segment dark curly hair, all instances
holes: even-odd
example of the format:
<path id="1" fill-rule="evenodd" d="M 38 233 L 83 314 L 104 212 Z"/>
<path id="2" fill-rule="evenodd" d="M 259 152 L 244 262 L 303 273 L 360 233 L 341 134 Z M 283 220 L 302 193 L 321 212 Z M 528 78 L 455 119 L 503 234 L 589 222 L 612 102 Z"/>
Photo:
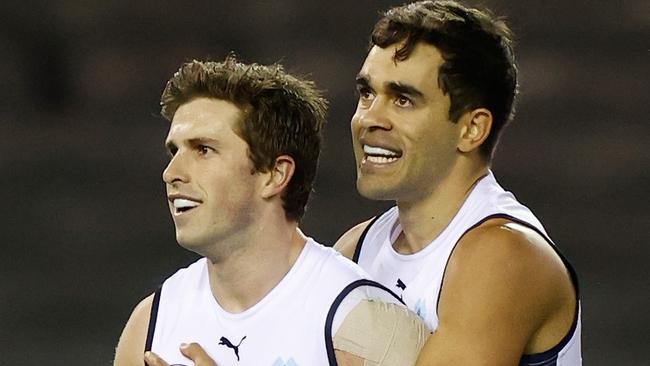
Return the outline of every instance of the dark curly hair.
<path id="1" fill-rule="evenodd" d="M 449 95 L 451 103 L 449 114 L 450 119 L 455 123 L 466 112 L 481 107 L 490 110 L 493 116 L 493 122 L 490 134 L 480 148 L 481 155 L 488 160 L 491 159 L 503 128 L 512 120 L 517 92 L 517 71 L 513 50 L 512 33 L 503 20 L 495 17 L 489 11 L 468 8 L 454 1 L 421 1 L 390 9 L 375 25 L 371 37 L 371 47 L 375 45 L 384 48 L 399 43 L 403 43 L 397 50 L 394 56 L 396 62 L 407 59 L 418 42 L 424 42 L 434 46 L 439 50 L 444 60 L 438 71 L 438 84 L 444 93 Z"/>

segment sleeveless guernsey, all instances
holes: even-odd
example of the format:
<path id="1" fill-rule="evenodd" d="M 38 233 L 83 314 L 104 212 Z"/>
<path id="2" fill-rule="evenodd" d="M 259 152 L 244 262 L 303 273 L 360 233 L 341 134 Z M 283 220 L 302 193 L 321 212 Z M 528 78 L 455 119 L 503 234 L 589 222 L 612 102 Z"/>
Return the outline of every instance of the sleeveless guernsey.
<path id="1" fill-rule="evenodd" d="M 377 281 L 397 293 L 408 307 L 419 315 L 431 330 L 435 330 L 438 325 L 437 304 L 447 263 L 459 239 L 467 232 L 492 218 L 504 218 L 524 225 L 541 234 L 563 261 L 569 272 L 578 297 L 578 288 L 577 277 L 572 267 L 551 241 L 541 223 L 528 208 L 518 202 L 512 194 L 506 191 L 499 185 L 491 172 L 479 180 L 455 216 L 448 225 L 432 242 L 419 252 L 409 255 L 403 255 L 396 252 L 392 245 L 402 231 L 398 218 L 398 208 L 394 207 L 373 219 L 359 239 L 353 259 Z M 567 335 L 553 348 L 543 353 L 522 356 L 520 365 L 543 366 L 547 365 L 572 366 L 581 364 L 580 336 L 581 332 L 579 296 L 573 325 Z"/>
<path id="2" fill-rule="evenodd" d="M 330 248 L 325 247 L 309 239 L 294 265 L 280 282 L 258 303 L 243 312 L 234 314 L 226 312 L 215 299 L 210 288 L 207 270 L 207 259 L 203 258 L 176 273 L 166 280 L 154 296 L 145 350 L 150 350 L 158 354 L 171 365 L 194 365 L 178 351 L 181 343 L 198 342 L 219 366 L 311 366 L 335 364 L 332 337 L 349 311 L 362 299 L 379 299 L 386 302 L 399 303 L 399 299 L 384 287 L 367 279 L 367 274 L 357 266 Z"/>

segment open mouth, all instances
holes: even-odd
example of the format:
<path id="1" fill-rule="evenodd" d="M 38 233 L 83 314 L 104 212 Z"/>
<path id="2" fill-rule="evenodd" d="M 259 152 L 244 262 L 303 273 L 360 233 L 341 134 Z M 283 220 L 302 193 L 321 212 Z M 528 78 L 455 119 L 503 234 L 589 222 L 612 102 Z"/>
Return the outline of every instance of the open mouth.
<path id="1" fill-rule="evenodd" d="M 187 199 L 179 198 L 177 198 L 172 201 L 172 203 L 175 209 L 175 213 L 178 214 L 182 214 L 188 212 L 193 209 L 199 206 L 200 202 L 195 201 Z"/>
<path id="2" fill-rule="evenodd" d="M 380 147 L 367 145 L 363 144 L 364 158 L 364 162 L 368 162 L 376 164 L 388 164 L 397 161 L 403 154 L 399 151 L 395 151 Z"/>

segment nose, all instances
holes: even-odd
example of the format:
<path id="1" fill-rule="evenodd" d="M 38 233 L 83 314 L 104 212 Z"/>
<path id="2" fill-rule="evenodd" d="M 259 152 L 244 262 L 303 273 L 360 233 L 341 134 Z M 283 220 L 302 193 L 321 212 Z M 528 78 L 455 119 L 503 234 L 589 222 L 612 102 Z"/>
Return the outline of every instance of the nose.
<path id="1" fill-rule="evenodd" d="M 358 127 L 368 130 L 381 129 L 386 130 L 390 130 L 392 126 L 391 122 L 387 115 L 387 109 L 383 100 L 378 96 L 369 106 L 364 108 L 361 106 L 358 107 L 353 120 L 353 124 L 358 124 Z"/>
<path id="2" fill-rule="evenodd" d="M 171 159 L 166 167 L 163 171 L 162 178 L 165 183 L 171 185 L 177 183 L 185 183 L 189 182 L 189 175 L 186 168 L 186 164 L 180 151 L 178 151 Z"/>

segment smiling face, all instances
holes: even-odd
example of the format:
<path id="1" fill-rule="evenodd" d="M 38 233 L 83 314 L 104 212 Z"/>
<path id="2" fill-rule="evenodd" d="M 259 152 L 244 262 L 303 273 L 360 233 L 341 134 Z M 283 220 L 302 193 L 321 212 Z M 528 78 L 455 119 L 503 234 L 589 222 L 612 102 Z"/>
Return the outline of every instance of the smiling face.
<path id="1" fill-rule="evenodd" d="M 456 146 L 460 134 L 458 124 L 452 123 L 449 118 L 450 99 L 438 86 L 438 68 L 444 61 L 436 48 L 428 44 L 418 43 L 409 57 L 403 61 L 394 61 L 393 56 L 398 45 L 381 48 L 376 46 L 371 49 L 357 78 L 359 97 L 358 105 L 351 122 L 354 151 L 357 165 L 357 189 L 364 196 L 371 199 L 409 201 L 430 193 L 449 172 L 458 156 Z"/>
<path id="2" fill-rule="evenodd" d="M 248 155 L 248 144 L 233 131 L 242 117 L 242 111 L 232 103 L 222 100 L 202 97 L 193 99 L 179 107 L 173 118 L 166 142 L 171 159 L 163 174 L 163 179 L 166 184 L 170 210 L 175 224 L 177 241 L 184 247 L 203 255 L 201 248 L 239 237 L 245 237 L 246 230 L 252 227 L 260 200 L 259 193 L 261 173 L 251 173 L 252 165 Z"/>

